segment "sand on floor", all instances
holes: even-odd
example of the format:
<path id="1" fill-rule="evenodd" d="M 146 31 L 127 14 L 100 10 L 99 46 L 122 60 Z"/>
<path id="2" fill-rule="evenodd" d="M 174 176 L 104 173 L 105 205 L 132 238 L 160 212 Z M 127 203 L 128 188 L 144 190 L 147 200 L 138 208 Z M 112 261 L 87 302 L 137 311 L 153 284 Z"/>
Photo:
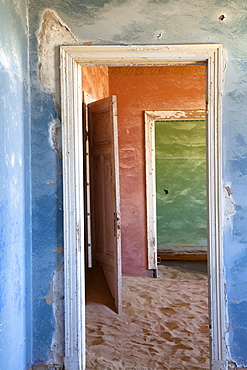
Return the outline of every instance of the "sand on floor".
<path id="1" fill-rule="evenodd" d="M 159 266 L 159 279 L 154 279 L 146 277 L 123 276 L 123 315 L 118 315 L 112 310 L 110 304 L 101 304 L 99 299 L 93 300 L 93 292 L 89 293 L 86 305 L 86 323 L 87 369 L 129 369 L 144 370 L 148 369 L 191 370 L 195 369 L 201 370 L 210 368 L 208 320 L 208 297 L 207 276 L 197 273 L 181 271 L 165 266 Z"/>

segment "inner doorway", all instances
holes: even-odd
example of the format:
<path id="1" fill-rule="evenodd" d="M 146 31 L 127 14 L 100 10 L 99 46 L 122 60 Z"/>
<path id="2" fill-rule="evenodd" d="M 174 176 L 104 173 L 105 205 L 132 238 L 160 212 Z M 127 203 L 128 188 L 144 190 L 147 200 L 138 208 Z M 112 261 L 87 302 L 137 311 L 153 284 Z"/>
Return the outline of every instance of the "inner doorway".
<path id="1" fill-rule="evenodd" d="M 212 329 L 212 365 L 218 366 L 224 362 L 223 323 L 224 314 L 222 305 L 223 299 L 223 288 L 220 274 L 222 261 L 220 204 L 221 200 L 221 154 L 221 135 L 220 131 L 221 113 L 221 105 L 219 99 L 221 88 L 222 71 L 221 50 L 220 45 L 171 45 L 167 46 L 101 46 L 66 46 L 61 48 L 62 111 L 63 133 L 64 185 L 65 213 L 65 303 L 66 309 L 65 324 L 65 358 L 68 364 L 77 361 L 85 367 L 84 327 L 83 272 L 83 263 L 81 243 L 81 232 L 83 228 L 83 218 L 79 207 L 81 202 L 77 200 L 83 199 L 82 179 L 81 175 L 82 155 L 82 149 L 79 142 L 82 132 L 82 114 L 80 114 L 81 98 L 81 64 L 88 65 L 128 65 L 132 64 L 141 65 L 155 65 L 186 64 L 206 62 L 207 66 L 207 94 L 208 108 L 207 112 L 208 132 L 207 138 L 208 142 L 208 175 L 209 197 L 208 202 L 209 208 L 208 213 L 209 225 L 210 275 L 210 305 Z M 74 286 L 80 287 L 75 291 Z M 75 258 L 75 263 L 70 262 Z"/>
<path id="2" fill-rule="evenodd" d="M 202 64 L 191 66 L 153 66 L 107 67 L 82 67 L 82 88 L 95 100 L 105 98 L 110 95 L 116 95 L 118 109 L 117 114 L 119 126 L 120 186 L 120 198 L 122 214 L 122 243 L 123 273 L 141 275 L 155 276 L 157 267 L 157 246 L 153 245 L 153 252 L 147 253 L 146 240 L 156 241 L 156 227 L 153 228 L 153 234 L 146 237 L 146 225 L 151 216 L 150 214 L 155 208 L 152 195 L 155 191 L 155 181 L 150 181 L 149 190 L 145 185 L 145 181 L 148 181 L 149 173 L 153 173 L 153 169 L 147 167 L 150 162 L 149 157 L 155 148 L 151 148 L 147 139 L 145 145 L 143 141 L 148 123 L 144 123 L 144 112 L 148 109 L 165 109 L 169 112 L 178 107 L 185 110 L 192 109 L 198 113 L 197 118 L 202 119 L 202 111 L 205 116 L 206 66 Z M 206 252 L 206 241 L 207 237 L 206 224 L 206 199 L 205 195 L 206 179 L 205 151 L 206 139 L 205 124 L 204 127 L 204 174 L 204 183 L 204 201 L 204 251 Z M 151 203 L 149 213 L 148 204 L 146 212 L 146 201 Z M 176 227 L 182 229 L 183 224 L 179 225 Z M 192 202 L 193 209 L 197 202 Z M 189 119 L 196 119 L 195 115 Z M 147 154 L 145 158 L 145 146 Z M 193 245 L 191 239 L 189 244 Z M 179 114 L 177 110 L 177 120 Z M 190 134 L 192 130 L 187 130 Z"/>
<path id="3" fill-rule="evenodd" d="M 148 196 L 147 201 L 147 225 L 150 257 L 150 263 L 152 263 L 152 256 L 157 251 L 159 260 L 184 260 L 207 261 L 207 208 L 206 185 L 206 122 L 205 109 L 203 110 L 151 111 L 145 111 L 145 126 L 147 192 Z M 157 241 L 157 245 L 153 246 L 153 240 Z"/>

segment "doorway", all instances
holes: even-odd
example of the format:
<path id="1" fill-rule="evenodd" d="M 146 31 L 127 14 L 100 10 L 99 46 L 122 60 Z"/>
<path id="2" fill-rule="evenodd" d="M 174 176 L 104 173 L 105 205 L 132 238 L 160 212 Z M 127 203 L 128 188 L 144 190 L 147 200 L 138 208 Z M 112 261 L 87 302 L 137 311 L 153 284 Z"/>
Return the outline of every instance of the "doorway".
<path id="1" fill-rule="evenodd" d="M 208 181 L 209 193 L 208 197 L 209 210 L 208 214 L 209 234 L 208 238 L 210 254 L 210 305 L 212 329 L 212 367 L 224 362 L 223 339 L 223 293 L 221 277 L 222 252 L 221 247 L 220 227 L 221 221 L 220 211 L 221 189 L 220 183 L 221 179 L 221 134 L 220 130 L 221 110 L 218 98 L 221 87 L 222 70 L 221 61 L 221 47 L 217 45 L 199 45 L 185 46 L 138 46 L 129 47 L 121 46 L 113 47 L 105 46 L 101 47 L 69 46 L 61 47 L 62 71 L 62 109 L 64 169 L 65 237 L 65 320 L 66 324 L 65 353 L 65 361 L 68 365 L 68 370 L 71 363 L 78 363 L 78 369 L 85 368 L 84 325 L 84 314 L 85 304 L 83 298 L 84 287 L 82 230 L 83 230 L 83 217 L 82 160 L 81 154 L 83 153 L 79 138 L 82 137 L 82 116 L 80 112 L 81 100 L 81 74 L 80 70 L 81 64 L 88 65 L 128 65 L 133 63 L 140 65 L 194 64 L 200 62 L 206 62 L 208 75 L 207 80 L 207 90 L 208 108 L 207 112 L 208 132 Z"/>
<path id="2" fill-rule="evenodd" d="M 206 185 L 206 120 L 205 109 L 198 110 L 156 111 L 145 111 L 146 172 L 147 198 L 147 226 L 149 246 L 149 264 L 155 268 L 154 260 L 158 257 L 159 261 L 184 260 L 207 261 L 207 208 Z"/>
<path id="3" fill-rule="evenodd" d="M 197 348 L 199 352 L 195 355 L 191 352 L 191 357 L 195 356 L 195 360 L 205 361 L 207 368 L 209 363 L 208 342 L 208 335 L 207 324 L 198 331 L 198 335 L 194 335 L 196 330 L 192 330 L 193 336 L 188 329 L 188 320 L 184 336 L 183 329 L 186 315 L 180 318 L 177 312 L 181 312 L 183 306 L 192 313 L 196 304 L 196 297 L 191 298 L 191 308 L 183 295 L 188 288 L 185 282 L 173 279 L 167 282 L 163 273 L 164 279 L 160 281 L 147 278 L 136 278 L 133 285 L 130 278 L 123 277 L 123 303 L 124 313 L 122 317 L 124 321 L 128 318 L 135 329 L 141 335 L 136 335 L 131 347 L 131 338 L 126 334 L 123 341 L 127 346 L 122 345 L 116 352 L 113 359 L 109 358 L 119 340 L 127 330 L 120 317 L 115 316 L 100 305 L 95 304 L 95 296 L 91 301 L 87 301 L 86 315 L 88 367 L 100 367 L 100 359 L 107 366 L 111 360 L 116 367 L 115 361 L 120 361 L 122 352 L 127 352 L 129 357 L 124 359 L 127 367 L 132 360 L 133 367 L 139 361 L 139 366 L 147 366 L 151 368 L 163 361 L 166 356 L 170 357 L 170 363 L 177 353 L 169 351 L 169 343 L 176 343 L 178 351 L 183 351 L 183 356 L 177 358 L 181 366 L 190 367 L 186 353 L 191 348 Z M 89 92 L 95 97 L 101 98 L 105 96 L 99 91 L 107 91 L 106 94 L 114 93 L 118 101 L 118 118 L 119 130 L 122 136 L 119 140 L 121 148 L 120 155 L 120 167 L 123 176 L 127 178 L 128 192 L 122 191 L 122 202 L 125 206 L 123 210 L 125 213 L 128 208 L 127 217 L 131 218 L 130 210 L 135 211 L 138 206 L 133 198 L 143 172 L 144 161 L 134 161 L 135 147 L 144 155 L 143 135 L 144 129 L 143 109 L 157 107 L 172 106 L 171 94 L 176 95 L 175 103 L 184 106 L 185 97 L 182 92 L 187 93 L 186 100 L 190 100 L 190 104 L 201 107 L 205 107 L 205 66 L 189 66 L 140 67 L 99 67 L 82 67 L 82 88 Z M 204 298 L 200 305 L 205 311 L 201 311 L 198 322 L 202 322 L 207 315 L 207 293 L 205 288 L 200 298 Z M 150 324 L 150 316 L 146 317 L 145 309 L 158 319 L 151 322 L 159 322 L 162 329 L 154 328 Z M 150 307 L 149 302 L 154 300 L 151 294 L 153 290 L 159 298 L 157 304 Z M 109 89 L 102 88 L 102 81 L 110 77 Z M 192 328 L 195 320 L 191 313 L 189 321 Z M 175 334 L 171 328 L 176 329 L 176 320 L 181 324 Z M 145 324 L 144 328 L 135 322 L 138 315 L 139 321 Z M 189 344 L 191 338 L 196 338 L 199 343 Z M 201 282 L 196 282 L 196 290 L 198 294 Z M 149 359 L 146 353 L 150 349 L 153 358 Z M 148 93 L 150 86 L 156 92 L 152 95 Z M 176 287 L 181 288 L 176 291 L 176 300 L 172 295 Z M 202 82 L 199 89 L 194 87 L 198 81 Z M 161 300 L 169 295 L 169 303 L 165 300 L 160 304 Z M 193 290 L 195 282 L 191 281 L 189 288 Z M 142 341 L 142 333 L 145 333 L 146 342 Z M 127 207 L 126 203 L 133 203 L 133 208 Z M 135 189 L 131 186 L 135 175 Z M 133 306 L 140 306 L 137 314 Z M 205 110 L 203 115 L 196 117 L 205 119 Z M 198 341 L 199 334 L 203 336 L 203 340 Z M 94 76 L 102 76 L 98 82 Z M 140 279 L 143 283 L 142 290 L 139 285 Z M 190 114 L 188 122 L 194 121 Z M 135 301 L 133 301 L 133 292 L 135 288 Z M 143 302 L 143 307 L 138 301 L 137 297 Z M 206 138 L 204 130 L 204 151 Z M 186 346 L 183 341 L 187 335 Z M 116 319 L 118 331 L 116 336 Z M 131 337 L 135 334 L 129 330 Z M 175 124 L 179 118 L 177 113 Z M 204 183 L 206 169 L 204 167 Z M 178 80 L 182 86 L 178 87 Z M 126 179 L 119 179 L 124 183 Z M 112 338 L 108 336 L 110 330 Z M 190 89 L 185 89 L 186 84 Z M 172 317 L 168 319 L 170 312 Z M 107 319 L 108 325 L 104 325 Z M 126 135 L 122 134 L 125 129 Z M 131 230 L 127 229 L 130 235 Z M 201 352 L 202 347 L 205 352 Z"/>

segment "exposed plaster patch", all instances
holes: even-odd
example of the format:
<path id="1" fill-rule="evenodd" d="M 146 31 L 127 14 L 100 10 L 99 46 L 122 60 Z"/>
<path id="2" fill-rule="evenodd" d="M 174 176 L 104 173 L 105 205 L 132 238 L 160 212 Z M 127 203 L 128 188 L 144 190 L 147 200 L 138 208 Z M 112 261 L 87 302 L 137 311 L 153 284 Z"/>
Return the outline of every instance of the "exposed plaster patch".
<path id="1" fill-rule="evenodd" d="M 247 370 L 247 368 L 245 367 L 241 367 L 243 366 L 238 367 L 236 363 L 232 361 L 231 361 L 229 362 L 228 363 L 228 370 Z"/>
<path id="2" fill-rule="evenodd" d="M 59 71 L 59 47 L 62 45 L 74 44 L 78 41 L 76 39 L 67 26 L 59 17 L 54 11 L 46 10 L 43 16 L 42 23 L 40 30 L 38 39 L 39 43 L 39 59 L 40 63 L 39 70 L 39 77 L 43 87 L 46 92 L 52 94 L 55 103 L 55 107 L 59 110 L 60 104 L 60 94 Z"/>
<path id="3" fill-rule="evenodd" d="M 51 146 L 53 150 L 56 150 L 60 158 L 62 157 L 62 150 L 61 131 L 61 124 L 59 119 L 57 118 L 53 119 L 52 120 L 49 124 L 49 141 Z"/>
<path id="4" fill-rule="evenodd" d="M 236 363 L 235 363 L 231 361 L 229 362 L 228 363 L 228 370 L 235 370 L 236 368 Z"/>
<path id="5" fill-rule="evenodd" d="M 232 189 L 229 187 L 231 186 L 225 186 L 224 189 L 224 218 L 226 219 L 230 219 L 230 217 L 234 215 L 236 211 L 236 205 L 232 197 Z"/>
<path id="6" fill-rule="evenodd" d="M 63 266 L 58 266 L 55 271 L 53 280 L 49 282 L 50 288 L 48 295 L 44 296 L 47 304 L 52 305 L 53 312 L 55 323 L 55 330 L 53 334 L 52 342 L 50 351 L 51 359 L 51 363 L 57 366 L 62 366 L 63 362 L 64 349 L 63 346 L 63 324 L 64 320 L 63 309 L 63 303 L 64 299 L 63 292 Z"/>
<path id="7" fill-rule="evenodd" d="M 64 311 L 63 307 L 64 303 L 63 288 L 63 267 L 59 266 L 56 270 L 53 281 L 54 281 L 53 288 L 53 293 L 54 301 L 52 306 L 55 319 L 56 326 L 55 327 L 55 331 L 53 335 L 51 350 L 51 356 L 55 364 L 62 365 L 63 363 L 64 350 L 63 346 L 64 338 L 64 317 L 63 313 Z"/>
<path id="8" fill-rule="evenodd" d="M 64 254 L 64 248 L 62 247 L 60 247 L 56 249 L 57 253 L 62 254 Z"/>

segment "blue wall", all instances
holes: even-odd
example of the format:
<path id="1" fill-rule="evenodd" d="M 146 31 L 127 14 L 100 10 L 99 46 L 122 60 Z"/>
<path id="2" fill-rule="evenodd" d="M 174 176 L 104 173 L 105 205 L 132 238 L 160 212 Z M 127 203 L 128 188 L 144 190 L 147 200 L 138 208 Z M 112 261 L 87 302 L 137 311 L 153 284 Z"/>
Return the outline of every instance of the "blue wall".
<path id="1" fill-rule="evenodd" d="M 91 41 L 97 44 L 116 44 L 120 43 L 133 44 L 221 43 L 228 54 L 228 62 L 225 77 L 223 103 L 223 175 L 224 185 L 232 186 L 233 198 L 237 205 L 236 213 L 224 221 L 224 245 L 227 303 L 227 312 L 229 319 L 229 358 L 239 365 L 247 366 L 247 248 L 247 199 L 246 195 L 247 183 L 247 130 L 246 126 L 247 108 L 247 4 L 240 0 L 225 1 L 205 0 L 115 0 L 104 1 L 100 0 L 30 0 L 29 14 L 30 28 L 30 52 L 32 87 L 32 177 L 33 261 L 33 330 L 34 334 L 33 361 L 47 361 L 55 328 L 53 318 L 52 305 L 47 304 L 44 298 L 48 293 L 50 288 L 49 282 L 53 280 L 55 268 L 62 264 L 57 251 L 62 242 L 61 199 L 60 161 L 49 143 L 49 123 L 57 116 L 51 95 L 43 91 L 38 74 L 39 67 L 37 34 L 41 25 L 43 12 L 47 8 L 53 9 L 69 27 L 79 41 Z M 7 121 L 12 109 L 16 112 L 24 104 L 19 101 L 23 93 L 17 87 L 21 82 L 19 69 L 13 82 L 7 72 L 4 86 L 10 94 L 13 107 L 7 110 L 4 122 L 6 138 L 0 137 L 9 143 L 5 150 L 9 157 L 9 166 L 2 164 L 1 175 L 6 184 L 1 205 L 4 217 L 9 217 L 9 212 L 13 213 L 10 229 L 4 232 L 16 236 L 9 257 L 18 264 L 17 260 L 24 259 L 24 255 L 20 252 L 17 259 L 15 245 L 22 245 L 24 238 L 18 226 L 24 223 L 23 205 L 24 197 L 15 198 L 17 189 L 23 195 L 25 191 L 23 167 L 11 167 L 12 152 L 15 152 L 16 164 L 23 146 L 23 135 L 17 142 L 13 137 L 18 128 L 12 123 L 13 129 L 7 135 Z M 18 34 L 21 41 L 19 48 L 26 45 L 23 28 Z M 18 67 L 11 56 L 8 58 L 12 72 Z M 2 242 L 2 248 L 9 247 L 9 235 L 2 236 L 7 246 Z M 20 122 L 19 129 L 24 130 L 25 117 L 17 117 Z M 18 177 L 22 179 L 16 187 L 13 179 Z M 11 42 L 11 52 L 16 47 L 14 38 Z M 16 84 L 14 90 L 10 88 L 10 82 Z M 21 331 L 24 337 L 24 316 Z M 225 15 L 224 22 L 219 19 L 221 14 Z M 2 66 L 1 77 L 7 66 Z M 24 285 L 19 290 L 24 291 Z"/>
<path id="2" fill-rule="evenodd" d="M 0 299 L 0 368 L 9 370 L 26 369 L 31 357 L 30 351 L 31 347 L 31 283 L 30 268 L 31 264 L 30 241 L 30 147 L 30 116 L 28 49 L 27 18 L 27 6 L 26 1 L 0 0 L 0 149 L 0 232 L 0 284 L 1 288 Z"/>
<path id="3" fill-rule="evenodd" d="M 31 76 L 31 115 L 32 119 L 31 132 L 31 160 L 32 174 L 31 178 L 32 198 L 32 291 L 33 309 L 32 324 L 33 336 L 32 363 L 37 365 L 49 362 L 61 365 L 62 357 L 58 357 L 55 352 L 59 351 L 62 356 L 63 347 L 63 341 L 57 342 L 56 336 L 57 322 L 63 316 L 63 312 L 58 313 L 59 318 L 54 315 L 54 305 L 62 303 L 55 302 L 53 287 L 56 286 L 57 271 L 63 267 L 63 255 L 62 251 L 63 243 L 62 190 L 62 167 L 61 158 L 53 147 L 50 132 L 51 123 L 58 117 L 55 109 L 52 96 L 43 91 L 39 78 L 39 61 L 37 53 L 38 41 L 35 35 L 40 25 L 40 20 L 38 16 L 39 6 L 42 10 L 40 2 L 33 2 L 34 12 L 32 6 L 29 15 L 30 29 L 30 54 Z M 59 285 L 61 299 L 63 299 L 63 286 Z M 56 350 L 52 352 L 54 342 Z M 63 330 L 62 325 L 58 330 Z"/>

